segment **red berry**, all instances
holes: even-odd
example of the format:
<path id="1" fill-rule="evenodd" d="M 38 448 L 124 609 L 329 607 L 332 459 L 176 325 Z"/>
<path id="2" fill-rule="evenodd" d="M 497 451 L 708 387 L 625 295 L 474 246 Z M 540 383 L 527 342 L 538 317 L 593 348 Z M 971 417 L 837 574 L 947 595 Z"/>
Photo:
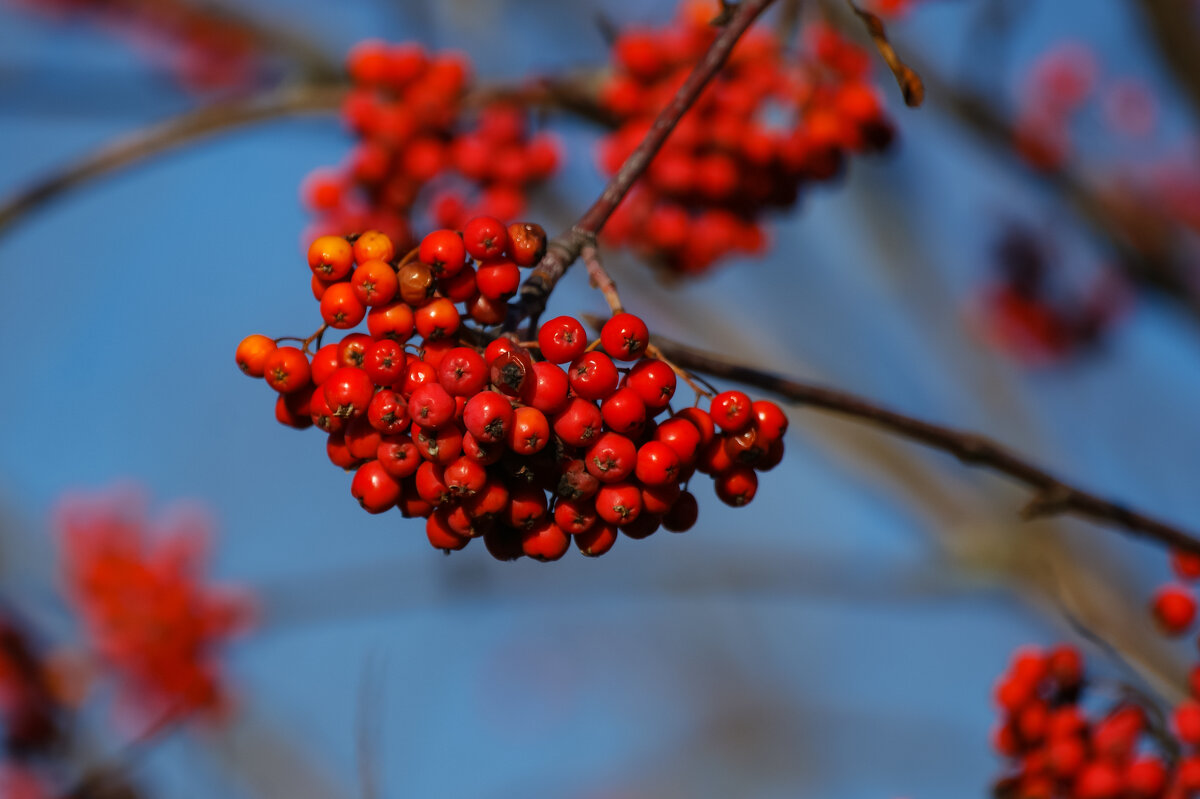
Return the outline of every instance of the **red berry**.
<path id="1" fill-rule="evenodd" d="M 466 250 L 463 240 L 455 230 L 436 230 L 422 238 L 417 258 L 429 268 L 436 277 L 447 278 L 457 275 L 463 268 L 466 263 Z"/>
<path id="2" fill-rule="evenodd" d="M 554 419 L 553 427 L 556 435 L 567 445 L 576 447 L 589 446 L 598 439 L 603 430 L 603 421 L 600 410 L 594 403 L 577 397 L 569 399 L 566 406 Z"/>
<path id="3" fill-rule="evenodd" d="M 238 345 L 235 356 L 238 365 L 244 373 L 252 377 L 264 377 L 266 358 L 278 348 L 274 340 L 262 335 L 254 334 L 243 339 Z"/>
<path id="4" fill-rule="evenodd" d="M 757 489 L 757 476 L 753 470 L 744 466 L 734 466 L 716 477 L 714 483 L 717 495 L 726 504 L 736 507 L 740 507 L 750 502 L 755 496 Z"/>
<path id="5" fill-rule="evenodd" d="M 758 432 L 759 440 L 765 444 L 782 439 L 788 427 L 788 419 L 781 409 L 775 403 L 765 400 L 756 400 L 751 405 L 754 416 L 754 424 Z"/>
<path id="6" fill-rule="evenodd" d="M 528 556 L 540 561 L 546 562 L 560 559 L 566 552 L 570 545 L 570 538 L 550 517 L 543 517 L 522 533 L 522 550 Z"/>
<path id="7" fill-rule="evenodd" d="M 639 481 L 647 486 L 654 486 L 677 482 L 680 468 L 680 460 L 678 454 L 670 447 L 663 443 L 656 441 L 651 441 L 642 445 L 637 454 L 635 473 Z"/>
<path id="8" fill-rule="evenodd" d="M 629 524 L 636 520 L 642 511 L 642 501 L 640 489 L 634 483 L 624 482 L 603 485 L 596 494 L 595 503 L 597 513 L 602 520 L 618 526 Z"/>
<path id="9" fill-rule="evenodd" d="M 583 326 L 571 316 L 559 316 L 541 325 L 538 334 L 538 343 L 542 356 L 551 363 L 559 364 L 571 362 L 583 355 L 587 347 L 587 337 Z"/>
<path id="10" fill-rule="evenodd" d="M 652 416 L 665 409 L 673 396 L 676 388 L 676 377 L 674 371 L 665 363 L 656 359 L 644 359 L 634 364 L 623 383 L 638 393 Z"/>
<path id="11" fill-rule="evenodd" d="M 335 415 L 342 418 L 356 417 L 365 413 L 375 390 L 375 386 L 365 371 L 357 367 L 339 367 L 323 383 L 321 387 L 327 403 Z"/>
<path id="12" fill-rule="evenodd" d="M 1200 745 L 1200 702 L 1193 700 L 1186 700 L 1175 708 L 1172 719 L 1175 732 L 1180 741 L 1191 746 Z"/>
<path id="13" fill-rule="evenodd" d="M 520 274 L 518 266 L 510 260 L 502 259 L 488 259 L 481 263 L 476 273 L 476 284 L 480 293 L 486 298 L 494 300 L 504 300 L 515 294 L 520 284 Z"/>
<path id="14" fill-rule="evenodd" d="M 353 246 L 342 236 L 321 236 L 310 245 L 307 256 L 309 265 L 314 274 L 323 280 L 329 282 L 340 280 L 350 274 L 353 264 Z"/>
<path id="15" fill-rule="evenodd" d="M 389 389 L 381 389 L 372 398 L 367 409 L 367 418 L 372 427 L 384 434 L 392 434 L 401 433 L 409 427 L 410 417 L 407 410 L 407 403 L 399 393 Z"/>
<path id="16" fill-rule="evenodd" d="M 482 260 L 497 257 L 504 253 L 508 245 L 508 235 L 505 226 L 498 220 L 492 217 L 480 216 L 467 222 L 463 230 L 463 239 L 467 253 L 477 260 Z"/>
<path id="17" fill-rule="evenodd" d="M 573 361 L 568 371 L 568 377 L 571 388 L 579 397 L 591 400 L 602 400 L 612 395 L 617 386 L 619 374 L 610 357 L 603 353 L 593 351 L 585 353 Z"/>
<path id="18" fill-rule="evenodd" d="M 612 358 L 622 361 L 634 361 L 641 357 L 649 343 L 649 334 L 646 324 L 638 317 L 629 313 L 619 313 L 610 318 L 604 325 L 601 331 L 600 338 L 603 348 Z"/>
<path id="19" fill-rule="evenodd" d="M 265 358 L 263 364 L 264 376 L 271 387 L 281 393 L 290 393 L 301 389 L 309 385 L 311 374 L 310 364 L 304 353 L 297 347 L 286 346 L 277 348 Z"/>
<path id="20" fill-rule="evenodd" d="M 747 395 L 739 391 L 724 391 L 713 397 L 710 406 L 710 414 L 715 424 L 725 432 L 738 433 L 743 431 L 750 425 L 754 418 L 751 400 Z"/>
<path id="21" fill-rule="evenodd" d="M 566 373 L 559 367 L 546 361 L 539 361 L 534 364 L 535 383 L 533 392 L 528 401 L 530 405 L 541 411 L 549 417 L 556 415 L 566 407 L 568 400 L 569 383 Z"/>
<path id="22" fill-rule="evenodd" d="M 647 418 L 646 406 L 638 393 L 633 389 L 627 386 L 617 390 L 602 402 L 600 409 L 605 423 L 615 432 L 629 436 L 639 436 L 644 431 Z"/>
<path id="23" fill-rule="evenodd" d="M 1196 616 L 1196 600 L 1185 588 L 1178 586 L 1165 586 L 1156 594 L 1152 607 L 1152 611 L 1162 631 L 1168 635 L 1179 635 L 1186 631 Z"/>
<path id="24" fill-rule="evenodd" d="M 410 476 L 414 474 L 422 461 L 420 454 L 409 437 L 404 435 L 386 436 L 382 439 L 377 451 L 377 457 L 379 462 L 388 473 L 399 480 Z"/>
<path id="25" fill-rule="evenodd" d="M 341 329 L 349 329 L 358 325 L 366 317 L 366 306 L 359 300 L 352 283 L 337 283 L 328 287 L 320 301 L 320 312 L 325 323 L 334 328 Z"/>
<path id="26" fill-rule="evenodd" d="M 483 390 L 488 381 L 488 368 L 482 355 L 468 347 L 453 347 L 443 356 L 438 367 L 440 384 L 453 396 L 471 397 Z"/>
<path id="27" fill-rule="evenodd" d="M 377 339 L 384 338 L 390 338 L 402 343 L 412 337 L 415 326 L 414 314 L 410 306 L 401 300 L 386 305 L 370 309 L 367 314 L 367 325 L 370 336 Z"/>
<path id="28" fill-rule="evenodd" d="M 585 532 L 574 536 L 577 548 L 587 557 L 598 557 L 608 552 L 615 542 L 618 532 L 617 526 L 603 521 L 598 521 Z"/>
<path id="29" fill-rule="evenodd" d="M 450 423 L 454 417 L 456 408 L 453 397 L 437 382 L 425 382 L 416 387 L 408 401 L 408 411 L 414 423 L 430 430 L 436 430 Z"/>
<path id="30" fill-rule="evenodd" d="M 421 336 L 427 339 L 447 338 L 456 333 L 460 325 L 460 315 L 452 302 L 445 298 L 437 298 L 419 308 L 414 315 L 416 329 Z"/>
<path id="31" fill-rule="evenodd" d="M 464 409 L 463 419 L 466 428 L 479 442 L 492 443 L 504 441 L 511 426 L 514 414 L 510 400 L 497 393 L 489 391 L 476 394 L 467 403 Z"/>
<path id="32" fill-rule="evenodd" d="M 365 510 L 373 514 L 381 513 L 393 507 L 399 498 L 401 489 L 398 480 L 390 475 L 377 460 L 371 460 L 358 468 L 352 481 L 351 492 Z"/>
<path id="33" fill-rule="evenodd" d="M 550 429 L 548 421 L 543 413 L 535 408 L 525 406 L 517 408 L 514 412 L 512 424 L 506 438 L 506 442 L 511 450 L 521 455 L 532 455 L 542 450 L 550 441 Z"/>
<path id="34" fill-rule="evenodd" d="M 611 432 L 607 432 L 602 434 L 588 450 L 585 459 L 587 471 L 603 483 L 615 483 L 623 480 L 634 472 L 637 461 L 637 450 L 630 438 Z"/>
<path id="35" fill-rule="evenodd" d="M 362 367 L 373 382 L 379 386 L 391 386 L 401 381 L 407 373 L 407 357 L 402 346 L 393 339 L 384 339 L 375 342 L 366 350 L 362 362 Z"/>
<path id="36" fill-rule="evenodd" d="M 361 234 L 353 243 L 353 252 L 355 262 L 361 265 L 369 261 L 380 261 L 389 263 L 395 259 L 395 246 L 391 239 L 383 233 L 377 230 L 368 230 Z"/>
<path id="37" fill-rule="evenodd" d="M 360 264 L 355 270 L 351 281 L 351 285 L 358 300 L 365 306 L 374 307 L 382 306 L 392 302 L 398 290 L 398 282 L 395 270 L 387 263 L 377 260 L 371 260 Z"/>

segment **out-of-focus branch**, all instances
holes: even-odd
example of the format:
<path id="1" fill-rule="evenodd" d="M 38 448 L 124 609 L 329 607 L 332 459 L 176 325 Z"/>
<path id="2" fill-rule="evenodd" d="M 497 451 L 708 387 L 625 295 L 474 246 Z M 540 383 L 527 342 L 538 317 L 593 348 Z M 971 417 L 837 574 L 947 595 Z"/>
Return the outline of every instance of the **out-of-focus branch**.
<path id="1" fill-rule="evenodd" d="M 1175 549 L 1200 554 L 1200 539 L 1181 528 L 1104 497 L 1084 490 L 1062 480 L 1024 459 L 1009 449 L 981 435 L 928 422 L 890 410 L 862 397 L 749 367 L 717 355 L 655 336 L 651 339 L 659 350 L 684 369 L 760 388 L 802 405 L 834 413 L 877 426 L 888 432 L 952 454 L 964 463 L 1007 475 L 1031 489 L 1035 495 L 1021 513 L 1026 518 L 1064 514 L 1077 516 L 1142 537 L 1157 541 Z"/>
<path id="2" fill-rule="evenodd" d="M 1198 31 L 1196 16 L 1196 5 L 1188 0 L 1138 0 L 1131 4 L 1139 10 L 1164 60 L 1193 107 L 1196 118 L 1200 120 L 1200 50 L 1197 46 Z"/>
<path id="3" fill-rule="evenodd" d="M 888 37 L 882 20 L 876 15 L 858 7 L 853 0 L 846 0 L 848 6 L 863 23 L 876 48 L 891 71 L 902 93 L 905 103 L 910 107 L 920 107 L 925 96 L 925 88 L 921 76 L 900 58 Z"/>
<path id="4" fill-rule="evenodd" d="M 644 172 L 683 116 L 722 67 L 739 38 L 774 0 L 742 0 L 730 13 L 720 32 L 669 103 L 660 113 L 643 140 L 609 181 L 601 195 L 570 229 L 551 241 L 543 258 L 523 283 L 518 299 L 511 306 L 504 328 L 511 331 L 526 319 L 535 319 L 539 316 L 556 284 L 579 256 L 584 245 L 599 232 L 636 181 Z"/>
<path id="5" fill-rule="evenodd" d="M 0 204 L 0 235 L 20 219 L 68 191 L 93 179 L 207 136 L 247 125 L 293 115 L 331 112 L 340 107 L 344 91 L 339 87 L 304 85 L 271 92 L 261 96 L 225 101 L 177 116 L 120 138 L 100 148 L 79 161 L 32 184 Z"/>

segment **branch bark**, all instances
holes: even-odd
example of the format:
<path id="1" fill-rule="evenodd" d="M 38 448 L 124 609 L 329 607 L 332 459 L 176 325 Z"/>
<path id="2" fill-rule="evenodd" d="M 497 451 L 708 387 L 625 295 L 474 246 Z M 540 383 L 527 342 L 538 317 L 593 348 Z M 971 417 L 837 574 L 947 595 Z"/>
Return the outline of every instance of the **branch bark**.
<path id="1" fill-rule="evenodd" d="M 679 121 L 722 67 L 739 38 L 774 0 L 741 0 L 704 56 L 689 75 L 670 102 L 660 113 L 643 140 L 608 183 L 601 195 L 571 228 L 550 242 L 545 256 L 524 282 L 517 300 L 510 307 L 505 329 L 512 332 L 524 319 L 535 319 L 541 314 L 554 287 L 571 265 L 578 259 L 585 244 L 594 239 L 637 180 L 645 171 Z"/>
<path id="2" fill-rule="evenodd" d="M 1008 448 L 979 434 L 928 422 L 890 410 L 862 397 L 749 367 L 717 355 L 653 335 L 652 341 L 662 353 L 682 368 L 762 389 L 799 404 L 840 415 L 881 428 L 885 431 L 951 454 L 964 463 L 1006 475 L 1032 490 L 1033 497 L 1021 514 L 1028 519 L 1051 515 L 1073 515 L 1184 551 L 1200 554 L 1200 539 L 1184 529 L 1123 504 L 1075 486 L 1024 459 Z"/>

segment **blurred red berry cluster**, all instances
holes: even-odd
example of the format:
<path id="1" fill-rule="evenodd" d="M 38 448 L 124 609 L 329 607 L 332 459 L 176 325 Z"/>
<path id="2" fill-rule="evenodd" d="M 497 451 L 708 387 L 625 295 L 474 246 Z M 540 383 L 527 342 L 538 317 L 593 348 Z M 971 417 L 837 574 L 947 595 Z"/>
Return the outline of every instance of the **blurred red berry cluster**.
<path id="1" fill-rule="evenodd" d="M 468 60 L 458 53 L 429 53 L 416 44 L 389 45 L 372 40 L 355 46 L 347 61 L 354 86 L 343 107 L 344 120 L 358 140 L 342 167 L 317 169 L 307 179 L 302 191 L 306 204 L 319 215 L 309 235 L 347 234 L 370 229 L 382 230 L 403 251 L 414 245 L 414 227 L 461 228 L 470 218 L 483 215 L 512 218 L 524 212 L 528 188 L 552 176 L 559 164 L 559 146 L 551 135 L 532 132 L 524 110 L 500 102 L 473 111 L 464 105 L 471 72 Z M 420 211 L 428 212 L 430 224 L 417 224 L 413 216 Z"/>
<path id="2" fill-rule="evenodd" d="M 140 504 L 128 496 L 108 497 L 75 497 L 64 502 L 58 516 L 62 550 L 62 570 L 68 599 L 81 620 L 90 651 L 99 667 L 117 679 L 119 720 L 139 730 L 198 713 L 213 715 L 225 709 L 228 694 L 218 658 L 229 638 L 245 629 L 253 611 L 247 594 L 207 584 L 203 564 L 209 528 L 197 517 L 181 517 L 176 521 L 153 526 L 145 517 Z"/>
<path id="3" fill-rule="evenodd" d="M 7 0 L 16 6 L 64 20 L 85 19 L 94 21 L 97 26 L 120 36 L 134 48 L 171 72 L 185 88 L 196 91 L 242 88 L 256 81 L 265 66 L 254 34 L 236 20 L 202 4 L 169 0 Z"/>
<path id="4" fill-rule="evenodd" d="M 708 412 L 695 406 L 665 417 L 676 388 L 676 370 L 665 361 L 650 356 L 648 328 L 640 318 L 626 312 L 613 316 L 591 344 L 581 323 L 568 316 L 542 323 L 535 344 L 466 327 L 464 317 L 486 326 L 501 322 L 520 283 L 519 268 L 535 266 L 546 249 L 546 234 L 536 225 L 475 217 L 459 232 L 445 228 L 431 233 L 403 258 L 385 235 L 375 230 L 351 239 L 327 235 L 312 242 L 308 259 L 326 326 L 349 331 L 366 319 L 368 334 L 353 333 L 308 355 L 309 339 L 296 348 L 257 334 L 240 343 L 235 358 L 246 375 L 263 378 L 277 391 L 276 418 L 299 429 L 315 425 L 328 434 L 326 451 L 333 464 L 354 472 L 350 491 L 368 513 L 382 513 L 397 506 L 405 517 L 425 517 L 429 543 L 444 551 L 458 550 L 480 536 L 496 559 L 558 560 L 573 542 L 587 556 L 607 553 L 620 533 L 642 539 L 661 527 L 680 533 L 695 523 L 699 506 L 686 487 L 695 471 L 712 475 L 718 498 L 735 507 L 751 502 L 758 488 L 757 472 L 772 468 L 782 459 L 787 418 L 776 405 L 731 390 L 714 395 Z"/>
<path id="5" fill-rule="evenodd" d="M 893 130 L 870 78 L 870 55 L 825 24 L 808 25 L 804 46 L 794 53 L 765 26 L 753 28 L 738 42 L 725 66 L 673 132 L 647 172 L 614 215 L 604 233 L 610 240 L 628 245 L 673 273 L 702 273 L 720 259 L 735 253 L 759 253 L 764 247 L 763 215 L 766 210 L 792 207 L 804 183 L 829 180 L 841 172 L 847 154 L 884 150 L 893 138 Z M 614 72 L 602 89 L 601 101 L 621 123 L 600 145 L 600 165 L 613 174 L 644 138 L 659 111 L 666 105 L 718 33 L 710 23 L 712 5 L 685 2 L 674 21 L 660 29 L 634 28 L 622 32 L 613 44 Z"/>

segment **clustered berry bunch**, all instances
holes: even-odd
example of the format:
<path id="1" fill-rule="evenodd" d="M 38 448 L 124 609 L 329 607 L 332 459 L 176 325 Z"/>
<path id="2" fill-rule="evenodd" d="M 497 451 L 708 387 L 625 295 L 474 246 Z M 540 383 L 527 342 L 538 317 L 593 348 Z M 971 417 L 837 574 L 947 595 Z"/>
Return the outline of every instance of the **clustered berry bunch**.
<path id="1" fill-rule="evenodd" d="M 1020 799 L 1178 799 L 1200 795 L 1200 665 L 1193 666 L 1189 676 L 1190 698 L 1177 705 L 1170 717 L 1169 729 L 1154 724 L 1151 717 L 1134 694 L 1111 707 L 1102 718 L 1092 719 L 1083 705 L 1086 686 L 1081 655 L 1071 647 L 1062 646 L 1046 654 L 1027 647 L 1017 653 L 1008 672 L 998 681 L 995 698 L 1004 715 L 995 740 L 996 750 L 1013 761 L 1013 771 L 997 782 L 995 795 Z M 1185 634 L 1196 622 L 1197 600 L 1185 586 L 1172 583 L 1159 589 L 1149 608 L 1162 634 L 1175 637 Z M 1172 568 L 1179 579 L 1193 582 L 1200 579 L 1200 555 L 1179 551 L 1172 553 Z"/>
<path id="2" fill-rule="evenodd" d="M 803 53 L 793 53 L 767 28 L 751 28 L 736 45 L 726 65 L 673 132 L 641 181 L 610 220 L 605 232 L 610 239 L 632 247 L 673 273 L 695 274 L 707 270 L 717 260 L 734 252 L 757 253 L 763 248 L 764 235 L 760 219 L 766 210 L 792 207 L 805 182 L 830 180 L 841 171 L 846 154 L 885 149 L 893 135 L 879 96 L 869 80 L 870 55 L 826 26 L 814 26 L 809 44 Z M 659 110 L 664 107 L 718 33 L 709 22 L 711 4 L 684 4 L 677 21 L 659 30 L 638 28 L 623 32 L 613 44 L 614 71 L 602 90 L 602 102 L 621 123 L 601 144 L 600 161 L 603 170 L 614 174 L 645 136 Z"/>
<path id="3" fill-rule="evenodd" d="M 1119 701 L 1103 715 L 1094 716 L 1082 705 L 1086 687 L 1082 657 L 1075 649 L 1063 645 L 1047 653 L 1026 647 L 1019 651 L 997 686 L 995 698 L 1004 715 L 994 741 L 997 750 L 1012 761 L 1012 771 L 994 785 L 994 796 L 1015 799 L 1153 799 L 1159 798 L 1184 799 L 1200 787 L 1200 759 L 1186 758 L 1173 768 L 1170 760 L 1158 751 L 1160 742 L 1155 738 L 1146 711 L 1132 700 Z"/>
<path id="4" fill-rule="evenodd" d="M 787 418 L 777 406 L 730 390 L 714 395 L 708 412 L 693 406 L 662 419 L 676 390 L 676 372 L 666 361 L 648 356 L 647 325 L 631 313 L 613 315 L 590 346 L 583 326 L 572 317 L 561 316 L 540 325 L 536 343 L 491 336 L 462 324 L 465 316 L 484 326 L 500 322 L 519 283 L 519 268 L 535 265 L 545 251 L 546 237 L 540 226 L 476 217 L 460 233 L 448 229 L 431 232 L 413 252 L 397 260 L 391 240 L 377 231 L 353 239 L 328 236 L 316 239 L 308 253 L 326 325 L 348 331 L 366 318 L 368 330 L 320 347 L 310 361 L 305 351 L 256 334 L 242 341 L 235 356 L 242 370 L 277 389 L 276 417 L 297 429 L 315 425 L 327 433 L 327 453 L 335 465 L 355 470 L 350 491 L 368 513 L 381 513 L 397 506 L 406 517 L 425 517 L 429 543 L 445 551 L 458 550 L 480 536 L 495 558 L 557 560 L 573 542 L 585 555 L 598 556 L 611 549 L 619 532 L 642 539 L 661 527 L 680 533 L 697 519 L 697 501 L 685 487 L 695 471 L 712 475 L 717 495 L 729 505 L 742 506 L 755 497 L 758 471 L 770 469 L 781 460 Z"/>
<path id="5" fill-rule="evenodd" d="M 559 147 L 551 135 L 531 133 L 522 109 L 495 102 L 470 115 L 464 103 L 471 65 L 464 56 L 454 53 L 428 53 L 413 42 L 391 46 L 370 40 L 355 47 L 347 61 L 354 86 L 343 107 L 344 120 L 358 140 L 344 167 L 316 170 L 308 179 L 303 190 L 307 204 L 320 215 L 314 226 L 315 233 L 344 234 L 370 229 L 382 230 L 402 252 L 413 245 L 414 212 L 418 204 L 430 211 L 434 227 L 458 229 L 473 216 L 517 217 L 524 211 L 527 188 L 551 176 L 559 163 Z"/>
<path id="6" fill-rule="evenodd" d="M 191 521 L 153 530 L 139 513 L 115 501 L 78 499 L 65 506 L 60 515 L 63 569 L 68 598 L 79 616 L 95 660 L 118 679 L 118 711 L 140 734 L 148 726 L 198 713 L 211 715 L 225 710 L 228 698 L 218 657 L 227 640 L 244 629 L 253 613 L 248 596 L 229 589 L 205 584 L 202 566 L 207 530 Z"/>
<path id="7" fill-rule="evenodd" d="M 19 4 L 38 12 L 67 17 L 92 17 L 106 30 L 113 31 L 171 71 L 186 88 L 198 91 L 238 88 L 252 81 L 262 66 L 254 35 L 227 15 L 216 13 L 201 4 L 172 0 L 14 0 Z"/>

